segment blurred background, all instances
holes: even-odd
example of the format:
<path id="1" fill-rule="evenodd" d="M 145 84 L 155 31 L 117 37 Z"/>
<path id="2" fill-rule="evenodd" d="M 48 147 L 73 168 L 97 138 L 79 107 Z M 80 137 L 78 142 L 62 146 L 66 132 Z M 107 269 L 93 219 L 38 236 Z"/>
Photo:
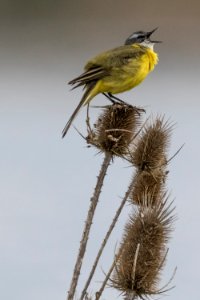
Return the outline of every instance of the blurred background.
<path id="1" fill-rule="evenodd" d="M 199 58 L 200 40 L 200 3 L 195 0 L 144 1 L 118 0 L 97 1 L 91 0 L 56 1 L 50 0 L 0 0 L 0 138 L 1 142 L 0 161 L 0 293 L 1 299 L 58 300 L 65 299 L 68 290 L 90 197 L 102 159 L 94 149 L 87 148 L 85 142 L 72 127 L 65 139 L 61 140 L 61 132 L 66 122 L 80 99 L 82 93 L 81 89 L 72 91 L 66 83 L 82 72 L 85 63 L 88 59 L 102 51 L 121 45 L 130 34 L 137 30 L 150 30 L 159 27 L 154 37 L 164 42 L 156 47 L 160 61 L 152 74 L 136 89 L 123 94 L 123 99 L 133 104 L 145 107 L 148 115 L 165 114 L 175 125 L 169 156 L 173 155 L 181 145 L 186 143 L 181 152 L 170 164 L 168 186 L 171 197 L 175 202 L 178 219 L 175 225 L 175 231 L 169 245 L 169 254 L 161 285 L 167 283 L 176 265 L 179 269 L 173 282 L 177 287 L 167 293 L 169 299 L 191 299 L 196 297 L 199 281 L 199 262 L 200 244 L 198 239 L 200 222 L 199 175 L 199 129 L 200 123 L 199 80 L 200 62 Z M 89 243 L 89 251 L 81 273 L 79 293 L 86 278 L 99 244 L 127 186 L 132 175 L 132 169 L 120 160 L 116 160 L 108 172 Z M 127 206 L 106 249 L 90 292 L 94 293 L 102 280 L 113 258 L 116 242 L 120 242 L 123 227 L 129 213 L 129 207 Z M 85 116 L 87 112 L 83 109 L 74 124 L 82 133 L 86 133 Z M 102 299 L 116 299 L 120 294 L 112 289 L 107 289 Z M 98 96 L 93 103 L 100 105 L 107 103 L 103 96 Z M 91 115 L 94 120 L 98 115 L 97 109 L 91 109 Z"/>

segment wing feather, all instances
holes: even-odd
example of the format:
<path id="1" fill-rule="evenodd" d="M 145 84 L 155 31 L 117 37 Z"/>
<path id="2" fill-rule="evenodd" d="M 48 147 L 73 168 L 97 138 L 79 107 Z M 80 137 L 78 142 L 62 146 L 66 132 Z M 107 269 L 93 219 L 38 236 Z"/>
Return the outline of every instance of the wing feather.
<path id="1" fill-rule="evenodd" d="M 97 66 L 87 70 L 82 74 L 69 82 L 70 85 L 75 85 L 74 88 L 78 87 L 79 86 L 87 84 L 91 82 L 96 81 L 102 78 L 107 75 L 108 75 L 108 71 L 101 67 Z"/>

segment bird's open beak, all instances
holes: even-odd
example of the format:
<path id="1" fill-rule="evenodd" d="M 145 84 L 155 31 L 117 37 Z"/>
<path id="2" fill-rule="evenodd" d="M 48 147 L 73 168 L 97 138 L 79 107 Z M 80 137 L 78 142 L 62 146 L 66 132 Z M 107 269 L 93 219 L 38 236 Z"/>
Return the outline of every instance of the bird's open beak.
<path id="1" fill-rule="evenodd" d="M 156 28 L 149 32 L 147 32 L 147 38 L 148 38 L 150 42 L 155 43 L 162 43 L 162 41 L 159 41 L 151 40 L 150 37 L 158 28 L 157 26 Z"/>

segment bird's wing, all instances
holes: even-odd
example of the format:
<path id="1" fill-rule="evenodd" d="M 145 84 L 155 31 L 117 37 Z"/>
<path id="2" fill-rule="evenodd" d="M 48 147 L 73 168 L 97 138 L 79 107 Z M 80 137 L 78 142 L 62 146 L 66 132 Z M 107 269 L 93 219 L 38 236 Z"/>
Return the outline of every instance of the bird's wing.
<path id="1" fill-rule="evenodd" d="M 146 53 L 145 47 L 129 45 L 125 45 L 114 49 L 112 51 L 108 51 L 108 57 L 104 64 L 108 69 L 108 65 L 112 67 L 113 68 L 118 68 L 122 67 L 127 64 L 132 60 L 134 60 L 137 62 L 138 57 L 139 57 Z"/>
<path id="2" fill-rule="evenodd" d="M 82 74 L 69 82 L 70 85 L 75 85 L 73 88 L 73 89 L 79 86 L 81 86 L 98 80 L 109 74 L 109 72 L 101 66 L 93 65 L 89 68 Z"/>
<path id="3" fill-rule="evenodd" d="M 85 72 L 79 76 L 69 82 L 70 85 L 74 85 L 73 89 L 79 86 L 80 86 L 96 81 L 112 74 L 112 69 L 115 68 L 119 68 L 129 63 L 129 61 L 134 59 L 137 60 L 138 56 L 139 56 L 145 53 L 145 50 L 141 47 L 134 47 L 130 45 L 125 45 L 105 52 L 95 57 L 88 62 L 85 67 Z"/>

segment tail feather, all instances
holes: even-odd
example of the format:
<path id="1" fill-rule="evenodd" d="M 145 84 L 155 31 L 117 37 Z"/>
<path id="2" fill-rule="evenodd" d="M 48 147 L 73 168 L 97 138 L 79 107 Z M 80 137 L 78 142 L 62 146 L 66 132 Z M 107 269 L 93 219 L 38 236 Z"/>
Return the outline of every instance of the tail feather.
<path id="1" fill-rule="evenodd" d="M 93 83 L 89 84 L 86 86 L 86 90 L 81 100 L 71 116 L 65 126 L 62 132 L 62 138 L 64 138 L 68 131 L 73 121 L 77 115 L 81 107 L 86 103 L 87 103 L 87 98 L 95 83 L 94 81 Z"/>

